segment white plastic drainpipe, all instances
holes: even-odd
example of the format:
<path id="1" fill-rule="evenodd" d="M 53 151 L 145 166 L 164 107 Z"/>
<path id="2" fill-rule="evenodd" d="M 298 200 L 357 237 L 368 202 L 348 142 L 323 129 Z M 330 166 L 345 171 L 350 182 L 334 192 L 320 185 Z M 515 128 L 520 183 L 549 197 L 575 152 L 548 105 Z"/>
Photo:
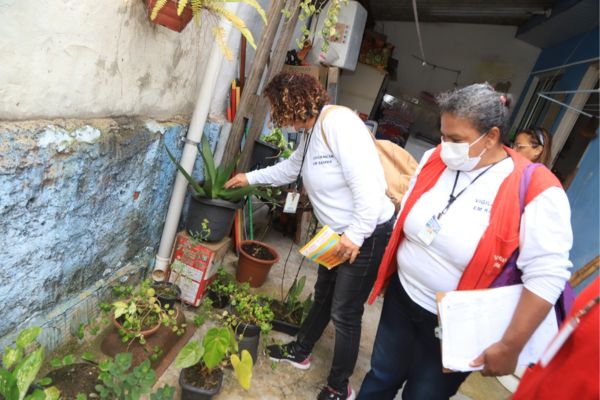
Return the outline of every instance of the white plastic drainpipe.
<path id="1" fill-rule="evenodd" d="M 223 59 L 223 53 L 215 42 L 211 50 L 204 76 L 202 80 L 196 104 L 187 134 L 180 163 L 190 175 L 196 160 L 198 151 L 196 144 L 200 142 L 221 67 Z M 168 267 L 172 248 L 175 238 L 188 183 L 183 175 L 178 171 L 176 178 L 156 259 L 155 265 L 152 276 L 155 281 L 163 281 L 166 277 L 166 271 Z M 225 30 L 224 37 L 228 39 L 232 25 L 221 18 L 220 28 Z M 239 3 L 235 2 L 224 5 L 230 12 L 237 14 Z"/>

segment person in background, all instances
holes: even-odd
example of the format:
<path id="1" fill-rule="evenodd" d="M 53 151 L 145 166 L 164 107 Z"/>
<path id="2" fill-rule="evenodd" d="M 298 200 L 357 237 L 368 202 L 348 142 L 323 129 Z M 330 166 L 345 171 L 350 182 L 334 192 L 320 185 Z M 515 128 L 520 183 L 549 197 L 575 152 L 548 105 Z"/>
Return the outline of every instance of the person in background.
<path id="1" fill-rule="evenodd" d="M 598 303 L 600 299 L 600 278 L 596 277 L 581 293 L 576 299 L 570 312 L 557 335 L 549 348 L 536 365 L 528 368 L 511 400 L 525 400 L 582 399 L 600 399 L 600 307 Z"/>
<path id="2" fill-rule="evenodd" d="M 314 302 L 295 340 L 283 346 L 268 346 L 270 360 L 287 362 L 302 370 L 310 367 L 310 353 L 331 319 L 335 327 L 335 344 L 332 363 L 326 385 L 318 395 L 318 400 L 342 400 L 355 398 L 355 393 L 348 384 L 357 360 L 361 334 L 361 323 L 365 302 L 377 275 L 378 266 L 393 226 L 394 205 L 386 195 L 386 183 L 382 166 L 372 138 L 367 128 L 355 113 L 346 108 L 338 107 L 328 110 L 328 94 L 313 77 L 303 74 L 279 73 L 266 87 L 264 92 L 272 107 L 271 116 L 274 123 L 291 131 L 303 131 L 297 150 L 287 159 L 271 167 L 236 175 L 226 183 L 225 187 L 241 187 L 250 184 L 281 186 L 302 180 L 317 219 L 323 225 L 327 225 L 342 236 L 335 252 L 346 261 L 331 270 L 319 265 L 317 279 L 314 289 Z"/>
<path id="3" fill-rule="evenodd" d="M 441 358 L 441 346 L 433 331 L 437 326 L 436 293 L 457 290 L 481 289 L 489 287 L 513 252 L 519 248 L 517 267 L 522 271 L 523 291 L 511 321 L 501 340 L 491 345 L 470 364 L 474 368 L 483 367 L 483 375 L 505 375 L 514 371 L 522 348 L 558 299 L 570 274 L 568 254 L 572 244 L 569 204 L 565 193 L 557 179 L 547 168 L 539 167 L 532 174 L 522 215 L 520 210 L 519 187 L 524 169 L 530 162 L 502 144 L 507 122 L 510 99 L 487 84 L 474 84 L 439 96 L 442 143 L 424 155 L 402 203 L 400 214 L 382 260 L 370 302 L 387 286 L 380 320 L 371 358 L 371 369 L 364 379 L 357 399 L 370 400 L 394 399 L 401 387 L 403 399 L 446 399 L 454 395 L 468 374 L 462 372 L 444 373 Z"/>
<path id="4" fill-rule="evenodd" d="M 545 129 L 540 127 L 537 127 L 532 129 L 521 131 L 516 135 L 512 146 L 514 150 L 532 162 L 542 163 L 549 168 L 551 147 L 552 147 L 551 137 Z"/>

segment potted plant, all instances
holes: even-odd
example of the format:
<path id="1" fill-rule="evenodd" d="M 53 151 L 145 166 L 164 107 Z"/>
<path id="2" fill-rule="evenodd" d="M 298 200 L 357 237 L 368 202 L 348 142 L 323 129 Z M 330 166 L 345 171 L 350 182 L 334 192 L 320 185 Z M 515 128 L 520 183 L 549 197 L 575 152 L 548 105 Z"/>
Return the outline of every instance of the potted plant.
<path id="1" fill-rule="evenodd" d="M 291 154 L 293 150 L 283 134 L 282 130 L 279 128 L 273 128 L 269 134 L 260 138 L 255 141 L 255 145 L 253 149 L 251 161 L 251 169 L 258 169 L 273 165 L 281 158 L 288 158 Z"/>
<path id="2" fill-rule="evenodd" d="M 236 282 L 232 275 L 228 273 L 220 266 L 217 270 L 214 280 L 207 286 L 207 297 L 211 300 L 214 307 L 222 309 L 229 305 L 231 296 L 237 289 L 239 285 Z"/>
<path id="3" fill-rule="evenodd" d="M 161 307 L 155 291 L 151 286 L 152 282 L 149 280 L 144 280 L 140 286 L 140 288 L 132 293 L 131 297 L 125 300 L 119 300 L 112 303 L 112 320 L 119 333 L 123 342 L 133 342 L 136 338 L 143 346 L 146 342 L 146 338 L 155 333 L 162 325 L 172 330 L 179 335 L 183 334 L 185 330 L 185 324 L 179 326 L 177 322 L 177 308 L 166 310 Z"/>
<path id="4" fill-rule="evenodd" d="M 180 287 L 176 283 L 165 281 L 160 282 L 154 282 L 151 287 L 153 288 L 162 308 L 166 310 L 173 309 L 175 306 L 176 301 L 180 299 L 182 293 Z"/>
<path id="5" fill-rule="evenodd" d="M 229 2 L 242 2 L 248 4 L 254 8 L 261 17 L 264 23 L 267 24 L 267 20 L 265 11 L 256 0 L 148 0 L 147 7 L 147 12 L 150 20 L 155 23 L 162 25 L 170 29 L 180 32 L 191 21 L 192 15 L 199 24 L 202 13 L 216 16 L 220 18 L 224 18 L 243 34 L 249 44 L 256 50 L 256 45 L 252 34 L 243 20 L 228 10 L 224 5 Z M 228 60 L 233 59 L 233 54 L 226 44 L 226 40 L 223 29 L 217 29 L 212 30 L 218 45 L 220 46 Z"/>
<path id="6" fill-rule="evenodd" d="M 208 330 L 201 343 L 197 341 L 191 341 L 184 346 L 175 359 L 175 366 L 181 369 L 179 381 L 182 392 L 181 400 L 197 400 L 210 399 L 220 391 L 223 379 L 223 367 L 228 356 L 240 385 L 248 391 L 251 382 L 253 362 L 247 350 L 241 350 L 241 358 L 238 354 L 238 347 L 233 331 L 227 327 L 213 327 Z"/>
<path id="7" fill-rule="evenodd" d="M 312 298 L 312 294 L 307 297 L 303 300 L 299 299 L 305 285 L 306 277 L 302 276 L 299 280 L 295 278 L 286 295 L 281 301 L 272 299 L 270 305 L 274 315 L 272 323 L 272 329 L 279 332 L 285 333 L 289 335 L 294 336 L 299 332 L 300 326 L 306 317 L 313 302 Z"/>
<path id="8" fill-rule="evenodd" d="M 264 283 L 273 264 L 279 262 L 279 256 L 276 250 L 270 246 L 262 242 L 251 240 L 246 240 L 240 242 L 238 266 L 236 276 L 237 282 L 247 282 L 254 288 L 260 287 Z"/>
<path id="9" fill-rule="evenodd" d="M 187 180 L 191 189 L 192 194 L 188 209 L 187 219 L 184 223 L 186 230 L 193 236 L 211 242 L 219 241 L 231 231 L 235 212 L 238 208 L 242 207 L 244 198 L 249 195 L 255 194 L 265 198 L 270 198 L 268 194 L 255 185 L 238 188 L 225 189 L 224 185 L 232 173 L 237 162 L 237 158 L 225 166 L 221 165 L 216 167 L 211 149 L 207 139 L 204 135 L 201 140 L 200 151 L 204 167 L 204 180 L 202 184 L 194 180 L 176 160 L 170 151 L 166 148 L 168 156 Z"/>
<path id="10" fill-rule="evenodd" d="M 38 327 L 30 327 L 20 332 L 17 337 L 14 346 L 9 346 L 4 349 L 4 353 L 2 357 L 2 366 L 0 369 L 0 396 L 5 400 L 30 400 L 39 399 L 58 400 L 60 396 L 60 392 L 54 387 L 50 387 L 43 390 L 32 385 L 42 365 L 44 357 L 44 348 L 39 345 L 36 340 L 42 330 Z"/>
<path id="11" fill-rule="evenodd" d="M 240 285 L 240 289 L 235 291 L 232 295 L 229 310 L 223 313 L 224 324 L 230 327 L 234 330 L 240 349 L 248 350 L 256 364 L 261 334 L 268 335 L 272 328 L 271 323 L 273 319 L 273 314 L 269 305 L 269 301 L 248 292 L 247 285 Z"/>

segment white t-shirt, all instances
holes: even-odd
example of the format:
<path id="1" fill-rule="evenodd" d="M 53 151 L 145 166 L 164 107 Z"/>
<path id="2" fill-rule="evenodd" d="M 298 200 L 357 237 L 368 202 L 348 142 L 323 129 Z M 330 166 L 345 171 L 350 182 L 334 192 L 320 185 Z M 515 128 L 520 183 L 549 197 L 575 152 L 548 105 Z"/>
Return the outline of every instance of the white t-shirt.
<path id="1" fill-rule="evenodd" d="M 302 168 L 302 176 L 306 191 L 313 206 L 315 215 L 320 222 L 329 226 L 338 233 L 343 233 L 356 245 L 361 246 L 364 240 L 371 236 L 376 226 L 389 220 L 395 211 L 391 201 L 385 194 L 386 184 L 382 166 L 371 136 L 360 118 L 353 112 L 346 108 L 339 107 L 327 113 L 323 125 L 329 148 L 324 141 L 321 132 L 321 117 L 315 122 Z M 249 184 L 269 184 L 273 186 L 280 186 L 294 182 L 299 173 L 308 134 L 303 134 L 297 149 L 289 158 L 271 167 L 246 173 Z"/>
<path id="2" fill-rule="evenodd" d="M 435 296 L 437 292 L 455 290 L 463 272 L 473 256 L 479 242 L 489 223 L 490 209 L 501 184 L 514 168 L 513 159 L 507 158 L 494 165 L 468 187 L 469 183 L 487 167 L 467 172 L 460 172 L 454 195 L 467 188 L 454 202 L 439 221 L 441 228 L 431 244 L 426 246 L 418 235 L 433 215 L 437 215 L 446 206 L 458 171 L 446 169 L 432 189 L 422 195 L 408 214 L 404 226 L 405 239 L 399 247 L 397 253 L 398 271 L 401 282 L 412 300 L 432 313 L 436 313 Z M 516 264 L 523 272 L 522 279 L 526 288 L 553 304 L 560 294 L 569 275 L 568 270 L 572 265 L 567 256 L 572 244 L 572 233 L 570 223 L 570 209 L 566 195 L 562 189 L 554 187 L 542 192 L 526 206 L 522 217 L 520 235 L 520 254 Z M 424 156 L 418 168 L 417 174 L 433 151 L 429 150 Z M 413 178 L 409 192 L 415 183 Z"/>

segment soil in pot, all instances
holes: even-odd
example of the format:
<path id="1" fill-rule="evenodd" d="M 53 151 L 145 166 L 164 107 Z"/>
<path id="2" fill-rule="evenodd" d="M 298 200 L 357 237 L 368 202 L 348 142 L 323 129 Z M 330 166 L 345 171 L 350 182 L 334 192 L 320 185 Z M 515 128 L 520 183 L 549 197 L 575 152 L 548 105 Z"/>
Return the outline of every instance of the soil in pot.
<path id="1" fill-rule="evenodd" d="M 182 370 L 182 381 L 187 385 L 208 392 L 214 391 L 220 387 L 223 374 L 223 371 L 219 368 L 214 368 L 212 371 L 207 369 L 201 362 L 193 366 Z"/>
<path id="2" fill-rule="evenodd" d="M 263 246 L 257 243 L 246 243 L 241 245 L 242 248 L 247 254 L 252 256 L 252 257 L 267 261 L 271 261 L 277 258 L 267 249 Z"/>
<path id="3" fill-rule="evenodd" d="M 47 377 L 52 379 L 52 385 L 56 386 L 60 391 L 62 400 L 75 400 L 79 393 L 85 394 L 89 398 L 100 397 L 96 394 L 95 385 L 99 383 L 98 378 L 100 371 L 96 365 L 89 363 L 78 363 L 59 368 L 50 372 Z"/>
<path id="4" fill-rule="evenodd" d="M 237 282 L 248 282 L 250 286 L 256 288 L 261 286 L 265 281 L 273 264 L 279 261 L 279 256 L 275 249 L 261 242 L 248 240 L 241 243 L 240 249 L 240 253 L 236 275 Z"/>
<path id="5" fill-rule="evenodd" d="M 176 301 L 180 298 L 181 294 L 181 290 L 178 286 L 173 283 L 169 282 L 157 282 L 152 285 L 152 288 L 154 288 L 156 295 L 164 309 L 173 309 Z"/>

